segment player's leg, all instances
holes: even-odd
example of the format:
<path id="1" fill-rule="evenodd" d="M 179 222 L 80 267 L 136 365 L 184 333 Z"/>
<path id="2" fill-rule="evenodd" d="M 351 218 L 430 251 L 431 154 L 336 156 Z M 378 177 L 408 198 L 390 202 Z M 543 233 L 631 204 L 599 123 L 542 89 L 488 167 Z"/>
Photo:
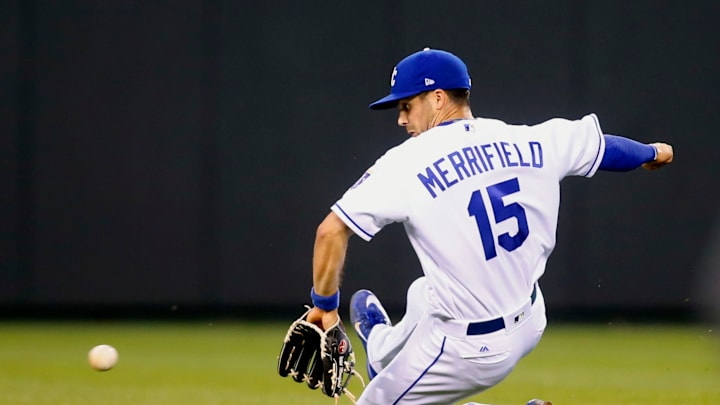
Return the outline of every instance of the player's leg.
<path id="1" fill-rule="evenodd" d="M 358 405 L 410 404 L 417 405 L 443 405 L 455 403 L 466 397 L 483 391 L 498 383 L 508 374 L 514 364 L 509 358 L 505 349 L 500 349 L 500 354 L 488 356 L 488 363 L 475 363 L 475 359 L 468 361 L 461 357 L 460 351 L 467 348 L 462 345 L 463 336 L 449 336 L 437 327 L 438 319 L 427 315 L 418 324 L 407 342 L 391 362 L 366 387 L 358 401 Z M 502 336 L 505 332 L 499 331 L 486 342 L 493 347 L 503 348 Z"/>
<path id="2" fill-rule="evenodd" d="M 388 364 L 403 347 L 412 333 L 421 317 L 426 313 L 427 306 L 426 293 L 427 285 L 425 277 L 420 277 L 412 283 L 408 290 L 407 297 L 407 305 L 405 314 L 399 322 L 393 326 L 382 305 L 375 295 L 366 290 L 357 291 L 351 300 L 351 320 L 366 350 L 368 362 L 368 374 L 371 379 Z"/>
<path id="3" fill-rule="evenodd" d="M 428 289 L 426 277 L 420 277 L 413 282 L 408 289 L 407 296 L 406 310 L 403 318 L 392 327 L 388 327 L 382 326 L 373 330 L 373 334 L 368 341 L 368 357 L 371 364 L 378 372 L 385 368 L 400 351 L 405 345 L 415 329 L 419 321 L 426 315 L 428 308 L 427 299 Z"/>
<path id="4" fill-rule="evenodd" d="M 358 401 L 358 405 L 383 405 L 392 404 L 402 400 L 403 392 L 413 385 L 413 381 L 423 374 L 423 370 L 433 363 L 438 354 L 442 351 L 443 336 L 436 336 L 431 340 L 429 335 L 430 327 L 429 328 L 430 318 L 424 317 L 416 324 L 405 343 L 390 363 L 386 365 L 382 372 L 366 386 Z"/>
<path id="5" fill-rule="evenodd" d="M 467 336 L 465 328 L 457 329 L 446 327 L 447 322 L 430 316 L 421 317 L 409 339 L 396 356 L 366 388 L 358 403 L 359 405 L 402 404 L 450 404 L 483 391 L 501 382 L 511 371 L 520 359 L 530 352 L 540 340 L 546 324 L 545 311 L 540 292 L 533 311 L 520 322 L 504 330 L 481 335 Z"/>

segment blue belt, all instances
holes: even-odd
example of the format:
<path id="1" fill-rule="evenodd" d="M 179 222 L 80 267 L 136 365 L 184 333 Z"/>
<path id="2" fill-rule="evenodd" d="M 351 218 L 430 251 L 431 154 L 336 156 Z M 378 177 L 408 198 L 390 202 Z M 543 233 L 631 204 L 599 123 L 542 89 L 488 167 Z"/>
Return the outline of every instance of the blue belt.
<path id="1" fill-rule="evenodd" d="M 469 323 L 467 329 L 467 335 L 480 335 L 494 332 L 505 328 L 505 324 L 503 316 L 498 318 L 481 322 Z M 531 306 L 535 302 L 537 295 L 537 285 L 534 285 L 531 295 Z"/>

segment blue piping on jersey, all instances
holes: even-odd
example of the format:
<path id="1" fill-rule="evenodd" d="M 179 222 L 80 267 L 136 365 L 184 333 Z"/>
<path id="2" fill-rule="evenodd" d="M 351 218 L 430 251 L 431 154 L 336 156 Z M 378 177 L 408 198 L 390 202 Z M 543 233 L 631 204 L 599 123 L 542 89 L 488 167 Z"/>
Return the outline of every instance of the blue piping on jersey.
<path id="1" fill-rule="evenodd" d="M 444 126 L 452 124 L 458 121 L 466 119 L 467 118 L 456 118 L 458 119 L 454 119 L 442 122 L 436 125 L 437 126 Z"/>
<path id="2" fill-rule="evenodd" d="M 354 221 L 337 203 L 335 205 L 350 222 L 359 230 L 370 238 L 371 238 L 375 236 L 367 232 Z"/>
<path id="3" fill-rule="evenodd" d="M 434 360 L 408 388 L 393 402 L 393 405 L 396 405 L 419 381 L 430 369 L 433 365 L 437 363 L 444 351 L 444 347 L 447 337 L 443 337 L 443 341 L 440 350 L 440 352 Z"/>
<path id="4" fill-rule="evenodd" d="M 591 114 L 591 118 L 592 117 L 595 124 L 600 141 L 598 146 L 598 150 L 596 154 L 595 158 L 589 170 L 585 173 L 584 177 L 587 177 L 593 169 L 598 160 L 600 154 L 601 148 L 603 144 L 604 136 L 601 130 L 595 114 Z"/>

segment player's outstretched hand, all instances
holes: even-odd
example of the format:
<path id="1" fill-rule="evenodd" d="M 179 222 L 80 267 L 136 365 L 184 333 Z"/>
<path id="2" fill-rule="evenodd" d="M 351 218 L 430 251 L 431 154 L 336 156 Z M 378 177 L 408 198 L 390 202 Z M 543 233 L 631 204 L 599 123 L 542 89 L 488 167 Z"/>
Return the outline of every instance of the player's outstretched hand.
<path id="1" fill-rule="evenodd" d="M 673 158 L 673 149 L 671 145 L 664 143 L 654 143 L 650 145 L 652 145 L 656 148 L 657 152 L 657 158 L 654 160 L 643 164 L 642 167 L 647 170 L 655 170 L 663 166 L 672 162 Z"/>

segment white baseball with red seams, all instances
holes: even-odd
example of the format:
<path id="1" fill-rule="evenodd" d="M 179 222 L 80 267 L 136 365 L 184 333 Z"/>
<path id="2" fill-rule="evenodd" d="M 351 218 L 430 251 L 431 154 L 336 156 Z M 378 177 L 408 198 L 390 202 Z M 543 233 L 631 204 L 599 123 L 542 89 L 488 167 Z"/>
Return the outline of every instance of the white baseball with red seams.
<path id="1" fill-rule="evenodd" d="M 94 346 L 88 353 L 88 362 L 92 368 L 98 371 L 107 371 L 114 367 L 117 363 L 119 356 L 117 350 L 112 346 L 105 344 Z"/>

